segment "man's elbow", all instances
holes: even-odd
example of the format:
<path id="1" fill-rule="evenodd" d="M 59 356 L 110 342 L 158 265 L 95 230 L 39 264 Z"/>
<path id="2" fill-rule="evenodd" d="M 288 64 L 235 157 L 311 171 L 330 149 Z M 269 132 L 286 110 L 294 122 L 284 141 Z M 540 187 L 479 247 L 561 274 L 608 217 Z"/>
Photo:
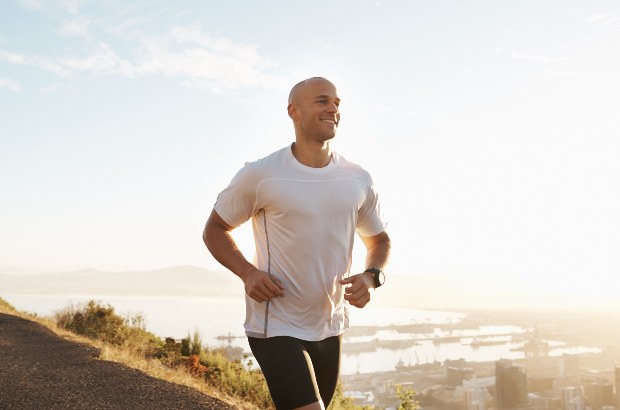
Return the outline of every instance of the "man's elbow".
<path id="1" fill-rule="evenodd" d="M 387 233 L 384 231 L 375 238 L 376 242 L 372 245 L 372 249 L 378 252 L 384 253 L 387 259 L 391 251 L 391 240 Z"/>
<path id="2" fill-rule="evenodd" d="M 389 236 L 386 231 L 384 231 L 376 236 L 376 243 L 389 249 L 391 246 L 391 240 Z"/>
<path id="3" fill-rule="evenodd" d="M 392 241 L 387 233 L 388 232 L 384 232 L 385 234 L 385 238 L 384 236 L 383 240 L 386 244 L 388 248 L 391 248 L 392 246 Z"/>

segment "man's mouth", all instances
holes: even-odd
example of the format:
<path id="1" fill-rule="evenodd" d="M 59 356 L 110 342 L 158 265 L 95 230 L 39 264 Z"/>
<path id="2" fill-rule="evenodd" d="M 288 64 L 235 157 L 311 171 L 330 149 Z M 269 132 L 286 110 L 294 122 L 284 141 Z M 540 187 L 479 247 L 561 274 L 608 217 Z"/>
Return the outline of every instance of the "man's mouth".
<path id="1" fill-rule="evenodd" d="M 335 120 L 331 119 L 322 119 L 321 122 L 323 122 L 328 123 L 332 125 L 336 125 L 338 124 Z"/>

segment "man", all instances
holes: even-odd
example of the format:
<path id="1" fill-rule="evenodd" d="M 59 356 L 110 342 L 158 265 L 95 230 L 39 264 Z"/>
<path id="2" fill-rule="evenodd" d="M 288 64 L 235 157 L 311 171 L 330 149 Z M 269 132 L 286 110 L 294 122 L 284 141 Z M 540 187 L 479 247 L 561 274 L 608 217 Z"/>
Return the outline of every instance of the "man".
<path id="1" fill-rule="evenodd" d="M 335 136 L 340 120 L 339 99 L 335 85 L 325 79 L 315 77 L 303 81 L 294 86 L 289 95 L 288 114 L 294 123 L 295 140 L 293 144 L 242 168 L 218 198 L 204 230 L 203 239 L 209 250 L 219 262 L 242 279 L 246 294 L 246 320 L 244 325 L 251 349 L 262 370 L 277 409 L 323 409 L 328 406 L 335 392 L 339 371 L 341 335 L 348 326 L 348 310 L 345 302 L 362 309 L 370 300 L 370 290 L 383 284 L 383 270 L 388 258 L 391 243 L 380 215 L 378 199 L 370 175 L 359 166 L 349 162 L 331 150 L 329 142 Z M 257 251 L 254 264 L 246 260 L 230 235 L 230 231 L 251 218 Z M 359 234 L 367 250 L 365 273 L 350 274 L 351 258 L 355 232 Z"/>

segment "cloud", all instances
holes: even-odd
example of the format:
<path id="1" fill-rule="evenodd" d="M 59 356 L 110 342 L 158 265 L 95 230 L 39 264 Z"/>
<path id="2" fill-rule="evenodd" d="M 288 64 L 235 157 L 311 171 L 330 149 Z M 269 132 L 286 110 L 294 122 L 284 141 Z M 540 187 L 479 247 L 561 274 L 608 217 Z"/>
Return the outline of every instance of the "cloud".
<path id="1" fill-rule="evenodd" d="M 61 35 L 74 36 L 84 37 L 88 35 L 88 29 L 90 24 L 90 20 L 83 18 L 78 18 L 71 20 L 67 21 L 57 30 Z"/>
<path id="2" fill-rule="evenodd" d="M 58 0 L 57 3 L 58 7 L 68 13 L 73 14 L 78 14 L 80 8 L 84 5 L 88 4 L 91 0 Z"/>
<path id="3" fill-rule="evenodd" d="M 255 87 L 272 89 L 288 86 L 289 80 L 270 73 L 278 64 L 260 53 L 258 45 L 235 41 L 231 38 L 210 36 L 197 24 L 177 24 L 162 32 L 161 17 L 169 16 L 170 8 L 153 7 L 153 2 L 149 0 L 126 3 L 116 0 L 111 0 L 92 8 L 92 0 L 17 0 L 22 7 L 31 11 L 44 13 L 60 24 L 48 41 L 54 41 L 59 36 L 70 36 L 83 41 L 81 47 L 67 48 L 50 47 L 51 51 L 63 49 L 63 55 L 26 55 L 0 49 L 0 61 L 38 68 L 66 78 L 74 75 L 115 76 L 132 79 L 148 76 L 158 76 L 175 82 L 183 87 L 205 88 L 217 93 Z"/>
<path id="4" fill-rule="evenodd" d="M 535 55 L 527 54 L 516 51 L 513 51 L 508 54 L 512 57 L 519 60 L 523 60 L 539 62 L 545 63 L 552 62 L 559 62 L 566 61 L 569 59 L 566 57 L 557 57 L 545 55 Z"/>
<path id="5" fill-rule="evenodd" d="M 0 49 L 0 61 L 4 61 L 12 64 L 30 66 L 42 69 L 64 77 L 70 75 L 69 70 L 60 63 L 48 58 L 40 57 L 37 56 L 31 57 L 22 54 Z"/>
<path id="6" fill-rule="evenodd" d="M 187 28 L 175 28 L 165 37 L 143 41 L 143 46 L 146 51 L 136 68 L 137 72 L 141 74 L 158 74 L 168 78 L 178 78 L 186 85 L 199 84 L 213 84 L 209 87 L 213 89 L 238 89 L 248 87 L 269 87 L 277 85 L 278 77 L 265 73 L 277 64 L 259 54 L 256 46 L 235 43 L 228 38 L 213 38 L 205 34 L 197 26 Z"/>
<path id="7" fill-rule="evenodd" d="M 45 87 L 40 91 L 45 94 L 51 94 L 55 93 L 64 87 L 60 84 L 53 84 Z"/>
<path id="8" fill-rule="evenodd" d="M 598 13 L 600 14 L 596 14 L 586 17 L 584 20 L 586 24 L 609 24 L 614 22 L 618 20 L 613 16 L 609 14 Z"/>
<path id="9" fill-rule="evenodd" d="M 4 50 L 0 50 L 0 61 L 4 61 L 13 64 L 25 64 L 25 60 L 26 60 L 25 56 L 22 54 L 11 52 Z"/>
<path id="10" fill-rule="evenodd" d="M 0 59 L 15 64 L 21 64 L 36 67 L 64 77 L 82 72 L 94 75 L 108 75 L 132 78 L 154 75 L 174 80 L 186 87 L 207 88 L 215 92 L 253 87 L 276 88 L 283 84 L 283 80 L 277 76 L 269 74 L 268 70 L 276 66 L 274 62 L 258 53 L 256 45 L 239 44 L 227 38 L 216 38 L 206 35 L 197 27 L 175 27 L 164 35 L 157 37 L 142 37 L 133 48 L 134 53 L 122 58 L 109 43 L 101 42 L 91 45 L 90 49 L 81 56 L 55 58 L 35 56 L 30 57 L 0 49 Z"/>
<path id="11" fill-rule="evenodd" d="M 43 12 L 50 13 L 58 11 L 75 15 L 78 14 L 80 8 L 90 2 L 90 0 L 49 0 L 45 1 L 39 0 L 18 0 L 18 3 L 24 8 L 31 11 Z"/>
<path id="12" fill-rule="evenodd" d="M 83 57 L 66 58 L 57 60 L 57 65 L 69 73 L 80 71 L 85 71 L 95 75 L 117 75 L 125 77 L 137 77 L 136 68 L 131 62 L 123 59 L 116 54 L 110 45 L 103 43 L 99 43 L 90 53 L 90 55 Z"/>
<path id="13" fill-rule="evenodd" d="M 16 92 L 17 92 L 21 90 L 21 86 L 18 82 L 14 81 L 8 79 L 0 78 L 0 88 L 5 88 L 11 91 Z"/>
<path id="14" fill-rule="evenodd" d="M 23 7 L 28 10 L 35 11 L 44 11 L 45 9 L 45 5 L 42 1 L 36 0 L 19 0 L 18 3 Z"/>

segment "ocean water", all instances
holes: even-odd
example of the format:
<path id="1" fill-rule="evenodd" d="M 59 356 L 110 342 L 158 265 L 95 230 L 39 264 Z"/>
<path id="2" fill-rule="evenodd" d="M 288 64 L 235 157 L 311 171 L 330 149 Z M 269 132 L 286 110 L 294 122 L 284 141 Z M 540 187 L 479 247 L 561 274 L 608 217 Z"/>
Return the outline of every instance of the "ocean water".
<path id="1" fill-rule="evenodd" d="M 204 343 L 211 347 L 226 345 L 241 347 L 246 352 L 250 351 L 243 329 L 245 308 L 243 299 L 184 297 L 165 297 L 90 295 L 0 294 L 1 297 L 20 310 L 44 316 L 52 316 L 55 312 L 72 304 L 80 304 L 92 299 L 113 306 L 119 315 L 141 315 L 145 318 L 146 329 L 161 337 L 183 338 L 196 331 L 200 332 Z M 527 330 L 519 327 L 503 325 L 466 329 L 448 335 L 441 332 L 438 328 L 429 334 L 402 333 L 392 330 L 382 330 L 372 335 L 344 337 L 344 343 L 373 342 L 377 346 L 376 350 L 342 354 L 341 374 L 366 373 L 394 370 L 397 364 L 420 364 L 439 361 L 462 359 L 469 361 L 492 361 L 500 359 L 518 359 L 524 357 L 524 352 L 515 349 L 520 345 L 511 341 L 485 346 L 476 346 L 470 342 L 480 337 L 501 334 L 521 334 Z M 363 309 L 350 308 L 351 326 L 371 325 L 440 324 L 459 322 L 465 317 L 464 313 L 427 310 L 381 307 L 370 305 Z M 558 342 L 552 342 L 549 355 L 573 354 L 600 351 L 596 348 L 584 347 L 567 347 Z M 385 341 L 410 340 L 403 348 L 384 348 Z M 455 342 L 434 343 L 434 337 L 459 336 L 461 341 Z M 218 339 L 222 336 L 229 336 L 225 339 Z"/>

